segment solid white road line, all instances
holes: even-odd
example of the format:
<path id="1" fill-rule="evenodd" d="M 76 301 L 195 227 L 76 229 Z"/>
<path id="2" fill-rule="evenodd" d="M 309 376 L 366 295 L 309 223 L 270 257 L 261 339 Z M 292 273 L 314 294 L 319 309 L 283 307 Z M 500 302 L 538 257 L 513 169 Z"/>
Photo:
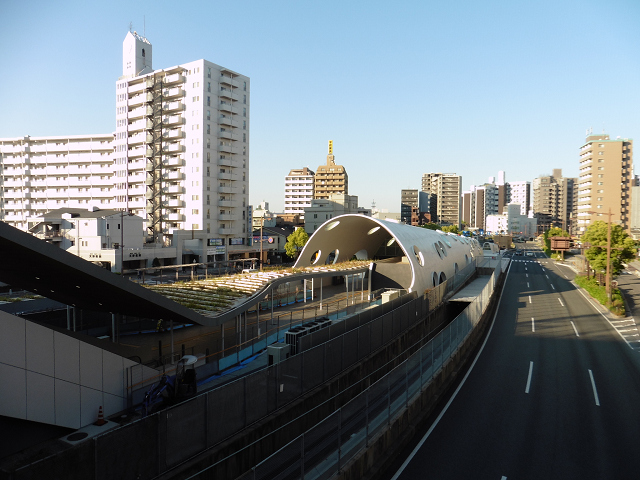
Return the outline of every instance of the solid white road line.
<path id="1" fill-rule="evenodd" d="M 573 321 L 571 321 L 572 326 L 577 337 L 579 337 L 579 334 Z"/>
<path id="2" fill-rule="evenodd" d="M 407 466 L 411 461 L 435 428 L 448 409 L 451 404 L 466 381 L 473 369 L 484 349 L 493 329 L 499 308 L 504 287 L 507 283 L 511 265 L 509 264 L 506 277 L 500 295 L 498 302 L 498 306 L 495 311 L 490 327 L 482 345 L 467 372 L 455 391 L 434 422 L 424 436 L 394 475 L 391 480 L 397 480 Z"/>
<path id="3" fill-rule="evenodd" d="M 592 372 L 589 368 L 589 373 L 593 390 L 595 400 L 595 404 L 598 406 L 600 406 L 599 399 L 595 383 Z"/>
<path id="4" fill-rule="evenodd" d="M 532 332 L 535 332 L 535 321 L 533 317 L 531 318 L 532 324 Z"/>
<path id="5" fill-rule="evenodd" d="M 562 307 L 563 306 L 564 307 L 565 306 L 563 302 L 562 303 L 562 299 L 558 298 L 559 301 Z"/>
<path id="6" fill-rule="evenodd" d="M 527 383 L 525 391 L 526 395 L 527 394 L 529 393 L 531 380 L 532 377 L 533 361 L 531 361 L 529 371 Z"/>
<path id="7" fill-rule="evenodd" d="M 529 298 L 529 302 L 531 305 L 532 301 L 530 294 L 528 298 Z"/>

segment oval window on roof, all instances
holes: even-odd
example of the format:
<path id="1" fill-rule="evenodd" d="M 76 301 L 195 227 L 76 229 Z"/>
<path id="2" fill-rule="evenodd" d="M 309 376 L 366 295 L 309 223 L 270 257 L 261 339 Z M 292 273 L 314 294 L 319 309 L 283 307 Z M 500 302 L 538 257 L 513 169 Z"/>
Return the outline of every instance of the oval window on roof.
<path id="1" fill-rule="evenodd" d="M 376 232 L 380 229 L 380 226 L 377 226 L 373 228 L 368 231 L 367 235 L 371 235 Z"/>
<path id="2" fill-rule="evenodd" d="M 388 247 L 392 245 L 396 241 L 395 237 L 393 237 L 387 242 L 386 246 L 388 246 Z"/>
<path id="3" fill-rule="evenodd" d="M 328 231 L 332 230 L 333 229 L 339 225 L 340 221 L 335 221 L 330 223 L 324 228 Z"/>
<path id="4" fill-rule="evenodd" d="M 315 264 L 319 261 L 321 254 L 321 250 L 318 250 L 311 256 L 310 261 L 311 264 Z"/>
<path id="5" fill-rule="evenodd" d="M 441 250 L 443 255 L 445 256 L 449 255 L 448 254 L 442 242 L 438 242 L 438 245 Z"/>
<path id="6" fill-rule="evenodd" d="M 433 245 L 434 249 L 440 258 L 442 259 L 442 254 L 439 247 L 437 243 L 433 243 Z"/>
<path id="7" fill-rule="evenodd" d="M 424 258 L 421 251 L 420 251 L 418 247 L 414 245 L 413 247 L 413 251 L 420 266 L 424 266 Z"/>
<path id="8" fill-rule="evenodd" d="M 339 255 L 339 251 L 340 250 L 336 249 L 330 253 L 327 257 L 325 261 L 325 265 L 329 264 L 333 264 L 337 263 Z"/>

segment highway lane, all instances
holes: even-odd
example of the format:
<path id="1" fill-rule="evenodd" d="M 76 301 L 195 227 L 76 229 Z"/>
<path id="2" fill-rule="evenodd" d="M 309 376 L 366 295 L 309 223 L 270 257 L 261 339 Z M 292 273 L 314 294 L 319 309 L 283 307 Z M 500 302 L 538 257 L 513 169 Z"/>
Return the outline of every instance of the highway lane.
<path id="1" fill-rule="evenodd" d="M 388 473 L 388 478 L 485 478 L 489 479 L 558 478 L 639 478 L 634 462 L 635 445 L 640 444 L 640 367 L 636 354 L 620 338 L 606 321 L 570 282 L 572 271 L 544 260 L 542 252 L 536 252 L 537 258 L 517 256 L 512 263 L 495 320 L 485 346 L 470 373 L 446 411 L 427 437 L 423 431 L 416 436 L 424 440 L 418 449 L 409 448 Z M 399 471 L 404 458 L 411 456 L 411 460 Z"/>

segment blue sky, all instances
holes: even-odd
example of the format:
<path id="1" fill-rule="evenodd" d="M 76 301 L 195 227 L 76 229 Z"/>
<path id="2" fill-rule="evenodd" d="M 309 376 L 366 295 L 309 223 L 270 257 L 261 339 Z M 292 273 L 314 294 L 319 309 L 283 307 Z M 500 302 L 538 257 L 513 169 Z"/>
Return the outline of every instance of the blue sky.
<path id="1" fill-rule="evenodd" d="M 153 45 L 154 68 L 164 68 L 203 58 L 251 77 L 251 130 L 250 203 L 266 200 L 275 212 L 283 209 L 284 178 L 290 169 L 325 164 L 328 139 L 333 139 L 336 162 L 345 166 L 349 175 L 349 193 L 360 197 L 360 205 L 399 210 L 401 188 L 419 188 L 422 172 L 460 173 L 464 190 L 505 169 L 507 181 L 529 180 L 561 167 L 565 176 L 578 175 L 578 153 L 587 128 L 617 136 L 640 139 L 640 4 L 637 0 L 447 1 L 396 2 L 362 1 L 124 1 L 66 2 L 2 0 L 0 6 L 3 27 L 0 31 L 0 137 L 104 133 L 115 131 L 115 82 L 122 71 L 122 42 L 132 21 L 134 30 L 143 31 Z"/>

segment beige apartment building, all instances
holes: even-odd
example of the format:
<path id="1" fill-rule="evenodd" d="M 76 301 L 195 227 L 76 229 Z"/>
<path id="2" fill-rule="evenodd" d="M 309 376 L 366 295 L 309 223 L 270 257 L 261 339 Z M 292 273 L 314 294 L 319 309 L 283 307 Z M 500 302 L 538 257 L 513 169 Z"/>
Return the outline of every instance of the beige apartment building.
<path id="1" fill-rule="evenodd" d="M 430 209 L 432 221 L 442 224 L 449 225 L 460 225 L 461 194 L 462 180 L 461 176 L 449 173 L 427 173 L 422 175 L 422 191 L 431 194 L 431 202 Z"/>
<path id="2" fill-rule="evenodd" d="M 633 182 L 632 139 L 624 138 L 610 139 L 609 135 L 588 135 L 585 143 L 580 150 L 580 170 L 577 215 L 577 232 L 580 236 L 592 222 L 599 220 L 607 221 L 609 210 L 611 213 L 611 221 L 621 225 L 628 233 L 630 229 L 631 209 L 631 193 Z"/>
<path id="3" fill-rule="evenodd" d="M 322 165 L 317 168 L 314 180 L 314 199 L 327 199 L 334 194 L 348 194 L 348 177 L 345 167 L 335 164 L 335 157 L 333 154 L 333 141 L 329 140 L 329 151 L 327 157 L 327 161 L 326 165 Z"/>
<path id="4" fill-rule="evenodd" d="M 575 198 L 574 191 L 577 181 L 575 178 L 567 178 L 562 176 L 562 169 L 554 169 L 551 175 L 543 175 L 533 180 L 533 211 L 538 221 L 539 234 L 547 230 L 552 227 L 558 227 L 571 232 L 575 229 L 574 221 L 575 219 Z"/>

